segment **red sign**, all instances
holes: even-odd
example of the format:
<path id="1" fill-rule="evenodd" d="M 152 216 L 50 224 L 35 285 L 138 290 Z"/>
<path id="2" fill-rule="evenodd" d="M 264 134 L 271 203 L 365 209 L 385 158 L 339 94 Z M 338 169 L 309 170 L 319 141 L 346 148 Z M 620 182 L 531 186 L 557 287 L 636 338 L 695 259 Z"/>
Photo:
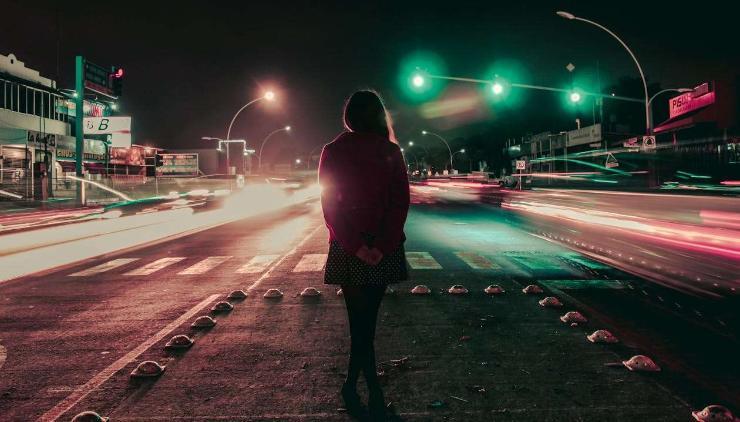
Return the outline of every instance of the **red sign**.
<path id="1" fill-rule="evenodd" d="M 701 91 L 693 91 L 684 93 L 676 97 L 669 99 L 669 118 L 673 118 L 712 104 L 715 102 L 715 92 L 711 91 L 701 94 Z M 705 87 L 703 85 L 697 88 Z"/>

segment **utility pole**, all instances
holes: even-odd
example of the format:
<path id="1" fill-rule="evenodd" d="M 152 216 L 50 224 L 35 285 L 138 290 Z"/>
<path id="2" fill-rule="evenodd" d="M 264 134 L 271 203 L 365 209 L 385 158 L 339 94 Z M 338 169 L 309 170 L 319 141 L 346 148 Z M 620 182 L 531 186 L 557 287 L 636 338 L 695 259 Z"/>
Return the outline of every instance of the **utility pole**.
<path id="1" fill-rule="evenodd" d="M 75 67 L 75 94 L 74 98 L 75 108 L 75 172 L 78 179 L 83 177 L 84 134 L 84 76 L 85 60 L 83 56 L 76 56 Z M 76 201 L 78 206 L 83 206 L 85 203 L 85 196 L 84 192 L 85 186 L 84 181 L 78 180 L 76 192 Z"/>

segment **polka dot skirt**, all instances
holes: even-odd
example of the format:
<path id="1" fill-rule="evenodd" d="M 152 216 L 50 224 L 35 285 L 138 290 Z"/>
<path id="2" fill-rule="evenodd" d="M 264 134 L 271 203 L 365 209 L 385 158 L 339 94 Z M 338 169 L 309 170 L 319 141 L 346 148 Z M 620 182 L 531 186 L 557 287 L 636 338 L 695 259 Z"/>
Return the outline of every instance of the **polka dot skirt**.
<path id="1" fill-rule="evenodd" d="M 405 258 L 405 251 L 403 245 L 391 254 L 384 256 L 379 264 L 375 266 L 368 265 L 355 256 L 348 253 L 341 247 L 337 241 L 331 241 L 324 276 L 324 284 L 374 285 L 396 283 L 408 279 L 408 271 Z"/>

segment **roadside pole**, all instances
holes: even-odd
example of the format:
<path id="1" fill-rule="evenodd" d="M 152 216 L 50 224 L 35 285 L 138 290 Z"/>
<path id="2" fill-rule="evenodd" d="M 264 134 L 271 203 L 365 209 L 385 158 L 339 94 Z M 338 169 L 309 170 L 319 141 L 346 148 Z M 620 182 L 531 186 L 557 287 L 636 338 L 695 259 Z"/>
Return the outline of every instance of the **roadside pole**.
<path id="1" fill-rule="evenodd" d="M 75 89 L 75 158 L 75 173 L 78 178 L 83 178 L 84 133 L 84 61 L 84 57 L 80 56 L 76 56 Z M 85 185 L 83 181 L 77 180 L 76 201 L 78 206 L 85 206 L 85 192 L 84 194 Z"/>

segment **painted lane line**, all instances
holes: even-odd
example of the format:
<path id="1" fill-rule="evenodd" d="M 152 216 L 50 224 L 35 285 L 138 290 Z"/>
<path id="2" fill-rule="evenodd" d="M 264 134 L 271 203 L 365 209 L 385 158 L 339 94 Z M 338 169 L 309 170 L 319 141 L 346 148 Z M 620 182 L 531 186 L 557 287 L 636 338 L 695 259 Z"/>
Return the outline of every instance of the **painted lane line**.
<path id="1" fill-rule="evenodd" d="M 178 275 L 194 275 L 203 274 L 218 266 L 232 258 L 232 256 L 213 256 L 205 258 L 196 264 L 178 273 Z"/>
<path id="2" fill-rule="evenodd" d="M 149 275 L 166 267 L 173 264 L 185 259 L 185 257 L 169 257 L 165 258 L 162 258 L 146 265 L 142 267 L 128 272 L 123 275 L 130 276 L 138 276 Z"/>
<path id="3" fill-rule="evenodd" d="M 442 269 L 442 266 L 427 252 L 406 252 L 406 258 L 408 262 L 412 269 Z"/>
<path id="4" fill-rule="evenodd" d="M 269 277 L 275 269 L 281 265 L 286 259 L 296 253 L 298 249 L 304 245 L 318 230 L 325 226 L 323 224 L 319 225 L 313 230 L 292 249 L 284 255 L 273 265 L 245 290 L 248 294 L 258 287 L 261 282 Z"/>
<path id="5" fill-rule="evenodd" d="M 259 255 L 253 257 L 248 263 L 239 268 L 236 272 L 240 274 L 253 274 L 260 273 L 264 271 L 268 268 L 271 263 L 280 257 L 280 255 Z"/>
<path id="6" fill-rule="evenodd" d="M 3 346 L 0 343 L 0 369 L 2 368 L 7 358 L 7 349 Z"/>
<path id="7" fill-rule="evenodd" d="M 502 269 L 499 265 L 494 263 L 487 258 L 475 253 L 469 252 L 455 252 L 455 255 L 462 260 L 469 266 L 474 269 L 483 269 L 487 270 L 494 269 Z"/>
<path id="8" fill-rule="evenodd" d="M 140 258 L 123 258 L 119 259 L 115 259 L 91 268 L 74 273 L 68 276 L 80 277 L 94 275 L 102 273 L 130 263 L 139 259 Z"/>
<path id="9" fill-rule="evenodd" d="M 157 333 L 97 374 L 83 385 L 77 389 L 51 409 L 36 420 L 42 422 L 55 421 L 65 413 L 99 387 L 112 376 L 138 357 L 178 327 L 187 321 L 220 296 L 219 294 L 213 294 L 170 323 Z"/>
<path id="10" fill-rule="evenodd" d="M 305 254 L 291 272 L 315 272 L 322 271 L 326 262 L 327 254 Z"/>

